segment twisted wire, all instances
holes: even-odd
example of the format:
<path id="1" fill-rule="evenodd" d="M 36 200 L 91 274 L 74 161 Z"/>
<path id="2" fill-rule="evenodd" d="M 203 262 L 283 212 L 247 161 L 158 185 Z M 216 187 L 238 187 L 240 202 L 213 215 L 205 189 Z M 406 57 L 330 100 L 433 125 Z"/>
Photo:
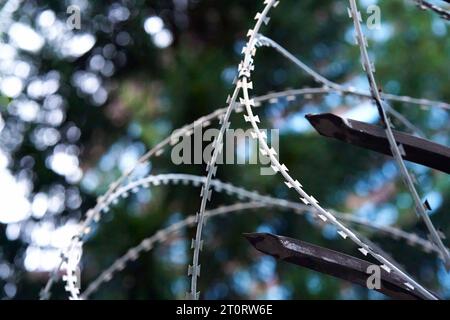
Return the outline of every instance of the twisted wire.
<path id="1" fill-rule="evenodd" d="M 233 109 L 241 87 L 241 81 L 238 80 L 232 95 L 226 100 L 229 104 L 227 110 L 221 120 L 221 125 L 219 133 L 215 139 L 213 145 L 213 154 L 208 164 L 206 169 L 208 173 L 204 185 L 201 190 L 201 202 L 199 212 L 196 214 L 197 224 L 195 239 L 192 240 L 191 248 L 194 250 L 192 264 L 188 266 L 188 276 L 191 276 L 191 290 L 187 294 L 188 299 L 198 300 L 200 292 L 197 289 L 197 280 L 200 275 L 199 255 L 203 245 L 202 234 L 203 227 L 206 222 L 204 216 L 207 202 L 210 201 L 212 190 L 210 190 L 210 185 L 212 177 L 216 175 L 217 167 L 216 162 L 220 152 L 222 152 L 223 144 L 222 140 L 225 130 L 229 129 L 230 123 L 229 118 Z M 254 68 L 253 63 L 253 57 L 256 52 L 256 36 L 263 22 L 267 24 L 269 20 L 267 14 L 271 8 L 278 6 L 278 1 L 272 0 L 264 0 L 265 7 L 262 12 L 256 14 L 255 18 L 256 22 L 254 28 L 248 31 L 249 40 L 243 48 L 244 57 L 239 66 L 239 77 L 249 77 L 251 72 Z"/>

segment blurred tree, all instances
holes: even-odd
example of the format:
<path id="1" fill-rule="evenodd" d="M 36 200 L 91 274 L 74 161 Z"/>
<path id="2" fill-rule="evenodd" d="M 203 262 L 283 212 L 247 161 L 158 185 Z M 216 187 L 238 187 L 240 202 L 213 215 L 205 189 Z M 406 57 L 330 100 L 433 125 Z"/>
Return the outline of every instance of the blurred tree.
<path id="1" fill-rule="evenodd" d="M 30 1 L 8 0 L 3 2 L 0 12 L 0 216 L 0 295 L 6 298 L 36 298 L 58 258 L 59 251 L 74 232 L 75 224 L 114 180 L 133 165 L 137 158 L 176 129 L 222 106 L 231 89 L 246 32 L 251 27 L 254 15 L 262 8 L 262 1 L 213 1 L 185 0 L 163 1 L 126 0 L 109 2 L 79 0 L 67 1 Z M 303 114 L 330 110 L 375 122 L 374 107 L 351 97 L 329 94 L 312 99 L 282 100 L 262 106 L 259 112 L 265 126 L 280 129 L 280 157 L 302 183 L 324 206 L 346 211 L 382 224 L 393 224 L 426 237 L 426 230 L 413 213 L 412 203 L 398 176 L 392 159 L 318 136 L 305 122 Z M 199 283 L 203 298 L 348 299 L 381 297 L 367 290 L 306 270 L 302 270 L 257 254 L 241 236 L 244 231 L 267 230 L 294 237 L 345 252 L 355 253 L 355 246 L 339 240 L 328 228 L 318 229 L 308 219 L 266 208 L 253 215 L 228 216 L 211 219 L 205 230 L 205 249 L 201 254 L 202 272 Z M 450 100 L 448 23 L 431 13 L 418 10 L 410 1 L 360 1 L 363 14 L 370 3 L 377 3 L 381 8 L 381 29 L 366 30 L 377 69 L 377 79 L 385 92 L 446 101 Z M 271 15 L 271 22 L 261 30 L 332 81 L 368 88 L 359 61 L 359 51 L 353 44 L 353 26 L 347 15 L 345 1 L 283 0 Z M 196 212 L 200 204 L 199 189 L 178 185 L 143 190 L 116 205 L 102 220 L 84 247 L 82 288 L 130 247 L 162 227 Z M 191 260 L 190 239 L 195 231 L 191 227 L 184 235 L 162 245 L 133 263 L 98 291 L 92 298 L 166 299 L 183 297 L 188 288 L 186 265 Z M 410 248 L 403 242 L 390 240 L 374 234 L 372 239 L 398 260 L 416 278 L 445 297 L 450 297 L 450 278 L 436 257 Z M 257 95 L 290 87 L 317 87 L 313 80 L 269 48 L 260 48 L 255 59 L 254 91 Z M 433 208 L 432 219 L 446 235 L 450 234 L 450 223 L 444 214 L 450 202 L 450 180 L 448 175 L 413 165 L 422 193 L 427 196 Z M 294 194 L 286 191 L 279 176 L 259 176 L 259 165 L 221 165 L 216 178 L 248 188 L 296 201 Z M 448 146 L 448 112 L 436 108 L 422 109 L 417 106 L 395 103 L 394 107 L 424 131 L 429 138 Z M 173 165 L 168 151 L 138 175 L 177 172 L 205 175 L 205 165 Z M 80 8 L 81 28 L 71 30 L 67 24 L 67 7 L 72 4 Z M 214 192 L 211 208 L 235 200 Z M 239 115 L 233 114 L 232 128 L 247 127 Z M 54 290 L 53 298 L 66 298 L 60 283 Z"/>

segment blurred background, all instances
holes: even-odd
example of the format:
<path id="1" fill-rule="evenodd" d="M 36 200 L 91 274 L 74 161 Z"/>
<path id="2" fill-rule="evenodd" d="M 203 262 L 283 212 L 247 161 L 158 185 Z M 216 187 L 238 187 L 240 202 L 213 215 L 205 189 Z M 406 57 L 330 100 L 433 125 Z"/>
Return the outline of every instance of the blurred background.
<path id="1" fill-rule="evenodd" d="M 60 249 L 68 245 L 78 222 L 112 182 L 136 163 L 137 159 L 174 130 L 224 106 L 227 95 L 231 92 L 247 30 L 253 26 L 255 13 L 263 9 L 263 1 L 214 0 L 31 1 L 0 1 L 0 295 L 3 299 L 36 299 L 50 272 L 58 265 Z M 324 206 L 352 214 L 383 226 L 396 226 L 426 238 L 426 229 L 416 216 L 411 198 L 404 188 L 392 158 L 319 136 L 304 118 L 305 113 L 328 112 L 376 124 L 379 116 L 370 101 L 334 94 L 309 98 L 281 99 L 264 104 L 257 110 L 264 128 L 280 129 L 280 157 L 292 173 Z M 243 232 L 264 231 L 293 237 L 361 257 L 352 243 L 341 239 L 331 227 L 320 227 L 311 219 L 275 209 L 261 209 L 251 214 L 241 215 L 232 214 L 210 219 L 204 231 L 205 246 L 200 258 L 202 272 L 198 283 L 202 299 L 386 299 L 383 295 L 337 279 L 281 262 L 257 253 L 242 236 Z M 385 92 L 450 102 L 449 24 L 433 13 L 421 10 L 410 0 L 379 1 L 359 0 L 364 22 L 368 17 L 366 7 L 374 3 L 381 7 L 381 27 L 377 30 L 366 29 L 371 57 L 375 60 L 378 82 Z M 348 1 L 283 0 L 270 14 L 270 22 L 262 31 L 330 80 L 368 90 L 353 37 L 353 25 L 347 14 Z M 84 247 L 82 262 L 82 289 L 127 249 L 158 230 L 197 212 L 200 205 L 200 188 L 180 185 L 143 189 L 116 204 L 94 228 Z M 192 261 L 190 242 L 196 228 L 189 228 L 134 261 L 91 296 L 95 299 L 181 299 L 190 288 L 186 265 Z M 450 275 L 436 256 L 380 234 L 357 228 L 360 232 L 382 247 L 419 281 L 445 298 L 450 298 Z M 260 48 L 256 54 L 253 81 L 255 95 L 292 88 L 321 86 L 270 48 Z M 421 195 L 431 203 L 431 219 L 444 234 L 450 235 L 450 176 L 418 165 L 408 164 L 419 182 Z M 217 178 L 262 193 L 297 201 L 295 193 L 288 190 L 279 175 L 261 176 L 258 165 L 235 165 L 219 165 Z M 449 146 L 449 111 L 394 102 L 394 107 L 424 132 L 427 139 Z M 137 176 L 172 172 L 205 175 L 205 165 L 174 165 L 168 151 L 137 172 Z M 70 4 L 80 7 L 80 29 L 70 29 L 66 22 Z M 209 208 L 235 203 L 238 199 L 214 192 Z M 231 128 L 249 128 L 240 114 L 233 114 Z M 65 299 L 64 285 L 59 281 L 52 292 L 52 298 Z M 394 120 L 397 130 L 406 129 Z"/>

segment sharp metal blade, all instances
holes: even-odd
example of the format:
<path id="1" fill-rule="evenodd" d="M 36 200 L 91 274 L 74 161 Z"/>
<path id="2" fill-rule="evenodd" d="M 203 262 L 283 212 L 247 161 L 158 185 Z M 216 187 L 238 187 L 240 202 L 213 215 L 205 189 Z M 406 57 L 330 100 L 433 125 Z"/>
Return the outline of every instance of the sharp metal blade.
<path id="1" fill-rule="evenodd" d="M 325 113 L 321 114 L 309 114 L 305 116 L 319 134 L 327 137 L 331 137 L 342 141 L 368 149 L 391 156 L 392 154 L 384 129 L 378 126 L 350 119 L 345 119 L 330 113 Z M 433 142 L 428 140 L 394 130 L 393 132 L 396 142 L 403 146 L 404 153 L 403 159 L 445 172 L 450 174 L 450 148 Z"/>
<path id="2" fill-rule="evenodd" d="M 332 250 L 318 246 L 299 240 L 267 233 L 248 233 L 244 235 L 249 242 L 258 250 L 279 259 L 344 280 L 367 287 L 366 283 L 368 278 L 372 273 L 367 273 L 368 267 L 374 264 L 364 260 L 360 259 Z M 381 282 L 380 289 L 373 289 L 395 299 L 410 300 L 427 299 L 421 293 L 410 289 L 406 286 L 400 277 L 396 275 L 393 271 L 389 273 L 380 267 Z"/>

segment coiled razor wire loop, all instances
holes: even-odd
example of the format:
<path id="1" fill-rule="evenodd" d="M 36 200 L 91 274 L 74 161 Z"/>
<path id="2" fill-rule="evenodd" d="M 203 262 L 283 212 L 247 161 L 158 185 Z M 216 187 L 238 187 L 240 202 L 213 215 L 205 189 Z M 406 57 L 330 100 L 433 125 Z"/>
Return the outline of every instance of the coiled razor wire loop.
<path id="1" fill-rule="evenodd" d="M 199 126 L 206 127 L 210 126 L 212 120 L 219 118 L 226 112 L 226 108 L 221 108 L 213 112 L 174 132 L 172 136 L 168 137 L 159 143 L 140 158 L 135 166 L 110 185 L 108 190 L 103 196 L 98 197 L 96 206 L 87 212 L 87 217 L 92 217 L 91 222 L 99 219 L 99 213 L 109 198 L 131 174 L 138 166 L 146 162 L 153 156 L 159 156 L 164 152 L 167 145 L 175 145 L 181 137 L 192 134 L 193 130 Z M 336 92 L 335 90 L 327 87 L 315 88 L 291 89 L 267 94 L 254 98 L 256 108 L 264 102 L 269 101 L 275 101 L 281 98 L 289 98 L 298 96 L 321 95 Z M 450 108 L 450 104 L 424 99 L 417 99 L 405 96 L 397 96 L 393 95 L 388 99 L 414 104 L 419 104 L 429 106 L 438 106 L 446 109 Z M 65 257 L 63 252 L 61 261 L 57 268 L 52 272 L 45 286 L 40 293 L 40 299 L 49 299 L 52 286 L 58 277 L 58 273 L 62 265 Z M 347 89 L 343 89 L 342 93 L 354 95 L 364 98 L 370 97 L 370 94 L 354 90 L 354 88 L 350 87 Z M 85 234 L 89 234 L 89 224 L 85 223 L 78 235 L 78 238 Z M 242 103 L 236 103 L 235 112 L 242 112 Z"/>
<path id="2" fill-rule="evenodd" d="M 125 198 L 131 193 L 135 193 L 141 188 L 147 188 L 154 186 L 166 185 L 170 183 L 176 185 L 181 182 L 185 185 L 190 184 L 196 188 L 204 183 L 206 177 L 187 174 L 170 173 L 168 174 L 150 175 L 146 177 L 136 180 L 118 189 L 110 198 L 106 204 L 102 208 L 102 212 L 108 212 L 111 204 L 118 203 L 119 199 Z M 215 192 L 225 192 L 229 195 L 234 195 L 241 200 L 245 199 L 262 203 L 268 206 L 289 209 L 300 212 L 309 211 L 314 211 L 315 208 L 299 203 L 260 194 L 256 191 L 250 191 L 244 188 L 235 186 L 229 183 L 226 183 L 216 179 L 212 179 L 211 186 Z M 367 220 L 352 216 L 349 214 L 340 213 L 333 210 L 333 214 L 343 220 L 361 225 L 371 229 L 383 232 L 394 238 L 402 238 L 412 245 L 418 245 L 426 252 L 435 251 L 440 252 L 430 241 L 423 239 L 418 236 L 393 227 L 375 225 Z"/>
<path id="3" fill-rule="evenodd" d="M 164 152 L 167 145 L 175 145 L 181 137 L 190 135 L 198 126 L 207 127 L 210 125 L 212 120 L 222 117 L 227 108 L 221 108 L 211 113 L 176 131 L 170 136 L 164 139 L 140 158 L 134 166 L 110 185 L 107 192 L 103 195 L 97 198 L 97 202 L 95 206 L 87 211 L 85 220 L 80 225 L 80 231 L 77 236 L 82 242 L 82 237 L 90 233 L 90 226 L 93 221 L 98 221 L 100 217 L 100 212 L 111 195 L 122 185 L 124 181 L 128 179 L 137 167 L 147 162 L 153 156 L 159 156 Z M 325 88 L 305 88 L 303 89 L 289 90 L 267 94 L 254 99 L 260 103 L 284 97 L 291 96 L 323 94 L 330 92 L 330 90 Z M 62 261 L 68 257 L 65 256 L 66 252 L 61 252 L 61 261 L 58 266 L 51 274 L 45 286 L 40 293 L 40 299 L 45 300 L 50 297 L 50 291 L 57 277 L 62 265 Z M 242 107 L 239 103 L 234 110 L 236 112 L 242 112 Z"/>
<path id="4" fill-rule="evenodd" d="M 227 99 L 228 106 L 227 110 L 221 120 L 221 125 L 219 133 L 215 139 L 213 145 L 213 154 L 208 164 L 206 169 L 208 173 L 204 185 L 201 190 L 201 202 L 199 211 L 196 215 L 197 223 L 196 235 L 192 242 L 191 246 L 194 250 L 193 255 L 193 264 L 188 266 L 188 276 L 191 276 L 191 290 L 187 294 L 188 299 L 198 300 L 200 292 L 197 289 L 197 279 L 200 275 L 201 267 L 199 263 L 199 255 L 202 248 L 203 240 L 201 239 L 203 226 L 206 222 L 204 215 L 206 208 L 206 203 L 210 200 L 212 191 L 210 188 L 211 178 L 216 175 L 217 167 L 216 162 L 217 158 L 222 151 L 223 145 L 222 141 L 224 133 L 230 126 L 229 118 L 235 106 L 235 103 L 242 85 L 242 80 L 250 76 L 251 71 L 254 69 L 253 58 L 256 52 L 256 36 L 263 22 L 267 24 L 270 18 L 266 16 L 270 9 L 277 6 L 279 2 L 274 0 L 264 0 L 265 7 L 261 13 L 258 12 L 255 17 L 256 22 L 254 28 L 249 30 L 247 34 L 250 38 L 242 50 L 244 57 L 240 64 L 238 70 L 240 80 L 238 79 L 232 96 Z"/>
<path id="5" fill-rule="evenodd" d="M 360 12 L 358 10 L 355 0 L 349 0 L 350 4 L 348 11 L 350 17 L 353 21 L 355 30 L 356 41 L 359 46 L 361 54 L 362 65 L 368 79 L 373 99 L 376 105 L 382 122 L 385 128 L 385 132 L 389 142 L 394 159 L 395 159 L 405 183 L 414 201 L 417 214 L 422 218 L 430 234 L 432 241 L 437 245 L 441 252 L 441 258 L 445 263 L 448 270 L 450 267 L 450 254 L 446 249 L 437 231 L 433 225 L 429 216 L 426 211 L 426 204 L 422 203 L 411 177 L 403 161 L 402 156 L 405 152 L 402 145 L 397 145 L 391 127 L 390 121 L 385 111 L 388 104 L 380 96 L 374 75 L 374 66 L 371 62 L 368 55 L 367 50 L 368 43 L 362 32 L 360 21 L 362 21 Z"/>
<path id="6" fill-rule="evenodd" d="M 100 273 L 98 277 L 88 285 L 86 289 L 81 295 L 81 299 L 86 299 L 96 291 L 103 283 L 108 282 L 112 279 L 114 275 L 123 270 L 128 262 L 137 260 L 141 253 L 150 251 L 156 243 L 160 243 L 169 240 L 174 234 L 179 232 L 184 228 L 196 224 L 196 216 L 190 216 L 163 229 L 159 230 L 152 236 L 144 239 L 136 246 L 130 249 L 122 256 L 114 261 L 110 266 Z M 265 203 L 258 201 L 243 203 L 238 203 L 227 206 L 223 206 L 213 210 L 205 211 L 205 216 L 209 218 L 220 215 L 223 215 L 235 212 L 244 213 L 239 211 L 251 209 L 266 208 L 273 206 L 276 207 L 278 206 L 288 210 L 291 205 L 294 209 L 293 212 L 299 214 L 303 214 L 311 209 L 309 207 L 300 205 L 291 201 L 283 207 L 284 200 L 280 199 L 273 199 L 278 200 L 271 203 Z M 434 249 L 434 245 L 430 242 L 417 236 L 414 240 L 431 250 Z M 375 226 L 368 221 L 361 220 L 361 224 L 373 228 L 382 230 L 384 228 Z M 391 230 L 387 229 L 388 234 L 392 229 L 394 233 L 400 232 L 401 235 L 406 234 L 406 238 L 410 238 L 411 235 L 395 228 L 391 228 Z M 369 242 L 371 246 L 376 246 L 366 238 L 364 242 Z M 348 217 L 342 216 L 350 220 L 354 217 Z M 378 248 L 376 250 L 382 250 Z"/>
<path id="7" fill-rule="evenodd" d="M 86 289 L 81 295 L 81 299 L 86 299 L 95 292 L 103 283 L 108 282 L 119 272 L 123 270 L 128 262 L 136 260 L 141 253 L 150 251 L 156 243 L 160 243 L 170 239 L 175 234 L 184 228 L 196 224 L 196 216 L 190 216 L 163 229 L 159 230 L 152 236 L 144 239 L 136 246 L 130 249 L 107 268 L 93 281 L 89 283 Z M 294 209 L 293 212 L 299 214 L 303 214 L 311 208 L 292 202 L 285 203 L 285 200 L 279 199 L 275 199 L 270 203 L 265 203 L 260 201 L 256 201 L 247 203 L 239 203 L 227 206 L 223 206 L 209 211 L 205 211 L 205 216 L 209 218 L 214 216 L 232 213 L 250 209 L 267 208 L 272 206 L 287 209 Z M 347 214 L 340 217 L 341 219 L 360 224 L 366 227 L 381 231 L 393 237 L 401 237 L 407 239 L 409 245 L 416 244 L 422 246 L 425 251 L 437 250 L 433 243 L 421 238 L 414 234 L 410 234 L 396 228 L 379 226 L 374 225 L 369 221 L 362 219 L 357 219 Z M 373 247 L 377 246 L 368 239 L 364 238 L 364 241 Z M 377 247 L 378 252 L 382 250 Z M 388 256 L 384 252 L 383 255 Z M 392 257 L 388 258 L 392 261 Z"/>
<path id="8" fill-rule="evenodd" d="M 438 14 L 441 18 L 446 20 L 450 20 L 450 11 L 447 10 L 433 4 L 425 0 L 414 0 L 418 7 L 424 10 L 430 10 Z"/>
<path id="9" fill-rule="evenodd" d="M 187 174 L 171 173 L 167 174 L 151 175 L 134 181 L 118 189 L 108 200 L 102 208 L 101 211 L 105 213 L 109 211 L 111 205 L 117 204 L 120 199 L 124 199 L 131 194 L 139 191 L 139 188 L 148 188 L 151 186 L 157 186 L 166 185 L 170 183 L 176 185 L 180 183 L 184 185 L 191 184 L 195 187 L 198 187 L 204 183 L 206 177 Z M 210 181 L 212 187 L 217 192 L 225 192 L 229 195 L 234 195 L 243 200 L 247 199 L 261 205 L 261 207 L 277 207 L 291 210 L 296 213 L 303 214 L 307 211 L 315 210 L 314 208 L 303 204 L 282 199 L 274 198 L 270 196 L 262 195 L 255 191 L 251 191 L 214 179 Z M 406 240 L 409 245 L 418 245 L 423 251 L 427 252 L 434 251 L 439 252 L 435 245 L 427 240 L 421 238 L 413 233 L 411 234 L 399 229 L 392 227 L 375 225 L 369 221 L 346 214 L 332 211 L 337 216 L 342 220 L 357 224 L 367 228 L 382 232 L 395 239 L 400 238 Z M 110 267 L 116 272 L 123 269 L 121 265 L 127 261 L 121 258 L 113 264 L 116 267 Z M 136 255 L 136 250 L 128 250 L 127 257 L 133 260 Z M 104 276 L 103 282 L 109 278 L 108 274 L 112 274 L 106 270 L 102 273 Z M 142 247 L 146 248 L 147 241 L 143 241 Z M 216 209 L 221 212 L 221 208 Z M 188 221 L 192 221 L 190 217 Z M 43 299 L 48 297 L 40 297 Z M 160 235 L 165 233 L 159 233 Z"/>
<path id="10" fill-rule="evenodd" d="M 111 184 L 107 192 L 102 196 L 98 197 L 96 206 L 90 209 L 86 214 L 86 222 L 83 223 L 78 237 L 89 233 L 89 224 L 98 219 L 98 214 L 111 194 L 115 192 L 120 185 L 135 171 L 138 166 L 143 164 L 150 160 L 153 156 L 159 156 L 164 152 L 167 145 L 175 145 L 181 137 L 192 134 L 193 130 L 199 126 L 206 127 L 211 126 L 211 121 L 222 117 L 227 108 L 221 108 L 209 114 L 180 129 L 175 131 L 172 135 L 163 140 L 145 154 L 137 161 L 136 165 Z M 321 95 L 336 92 L 358 96 L 362 98 L 371 98 L 370 93 L 356 90 L 352 87 L 335 89 L 327 87 L 321 88 L 313 88 L 291 89 L 267 94 L 253 98 L 255 102 L 255 107 L 260 106 L 262 102 L 270 101 L 274 101 L 281 98 L 292 98 L 298 96 Z M 434 106 L 450 110 L 450 104 L 444 102 L 434 101 L 426 99 L 418 99 L 405 96 L 401 96 L 385 94 L 385 98 L 389 100 L 402 102 L 412 104 L 416 104 L 429 107 Z M 53 284 L 58 276 L 58 272 L 61 268 L 63 259 L 66 258 L 62 252 L 62 259 L 59 265 L 52 273 L 44 288 L 41 290 L 40 299 L 47 299 L 51 296 L 49 294 Z M 236 106 L 233 111 L 238 112 L 242 112 L 242 104 L 236 102 Z"/>
<path id="11" fill-rule="evenodd" d="M 153 156 L 158 156 L 162 154 L 166 146 L 176 144 L 181 137 L 192 134 L 193 130 L 198 126 L 206 127 L 210 125 L 211 120 L 223 118 L 229 108 L 222 108 L 215 111 L 180 129 L 175 131 L 172 135 L 163 140 L 145 154 L 135 163 L 137 164 L 111 184 L 105 194 L 97 198 L 97 202 L 95 206 L 86 212 L 86 218 L 80 225 L 80 231 L 76 238 L 81 239 L 90 232 L 90 226 L 92 222 L 99 219 L 100 209 L 111 194 L 115 192 L 120 185 L 134 172 L 137 167 L 147 162 Z M 372 97 L 369 93 L 358 91 L 351 87 L 347 88 L 331 88 L 327 86 L 323 88 L 308 88 L 287 90 L 268 94 L 254 98 L 255 107 L 259 106 L 261 102 L 274 100 L 284 97 L 290 98 L 299 95 L 326 94 L 333 92 L 339 92 L 359 96 L 365 98 Z M 384 94 L 384 98 L 394 101 L 398 101 L 425 106 L 434 106 L 450 110 L 450 104 L 443 102 L 412 98 L 407 96 L 399 96 L 388 94 Z M 47 283 L 40 294 L 40 299 L 47 299 L 52 286 L 62 265 L 62 261 L 67 258 L 63 252 L 61 264 L 53 271 Z M 235 101 L 233 111 L 242 112 L 242 104 Z M 268 22 L 268 17 L 261 18 L 261 14 L 257 14 L 256 19 Z"/>
<path id="12" fill-rule="evenodd" d="M 248 81 L 247 77 L 243 76 L 241 80 L 241 84 L 243 96 L 241 101 L 245 104 L 246 115 L 244 115 L 244 120 L 251 123 L 252 127 L 261 147 L 260 151 L 262 155 L 269 157 L 273 171 L 281 173 L 288 188 L 292 188 L 300 195 L 300 199 L 306 204 L 315 207 L 317 216 L 325 222 L 329 221 L 338 228 L 338 232 L 344 239 L 348 237 L 360 247 L 359 251 L 364 255 L 370 254 L 382 264 L 381 267 L 388 272 L 395 271 L 405 281 L 405 285 L 412 290 L 418 290 L 430 299 L 438 299 L 408 275 L 402 271 L 383 256 L 375 251 L 362 241 L 348 228 L 336 219 L 333 214 L 321 207 L 316 199 L 312 195 L 308 195 L 302 188 L 301 184 L 298 180 L 294 180 L 289 174 L 286 165 L 279 163 L 276 152 L 273 148 L 269 148 L 266 141 L 267 137 L 263 135 L 258 126 L 259 118 L 253 114 L 254 101 L 249 98 L 248 89 L 253 87 Z"/>

